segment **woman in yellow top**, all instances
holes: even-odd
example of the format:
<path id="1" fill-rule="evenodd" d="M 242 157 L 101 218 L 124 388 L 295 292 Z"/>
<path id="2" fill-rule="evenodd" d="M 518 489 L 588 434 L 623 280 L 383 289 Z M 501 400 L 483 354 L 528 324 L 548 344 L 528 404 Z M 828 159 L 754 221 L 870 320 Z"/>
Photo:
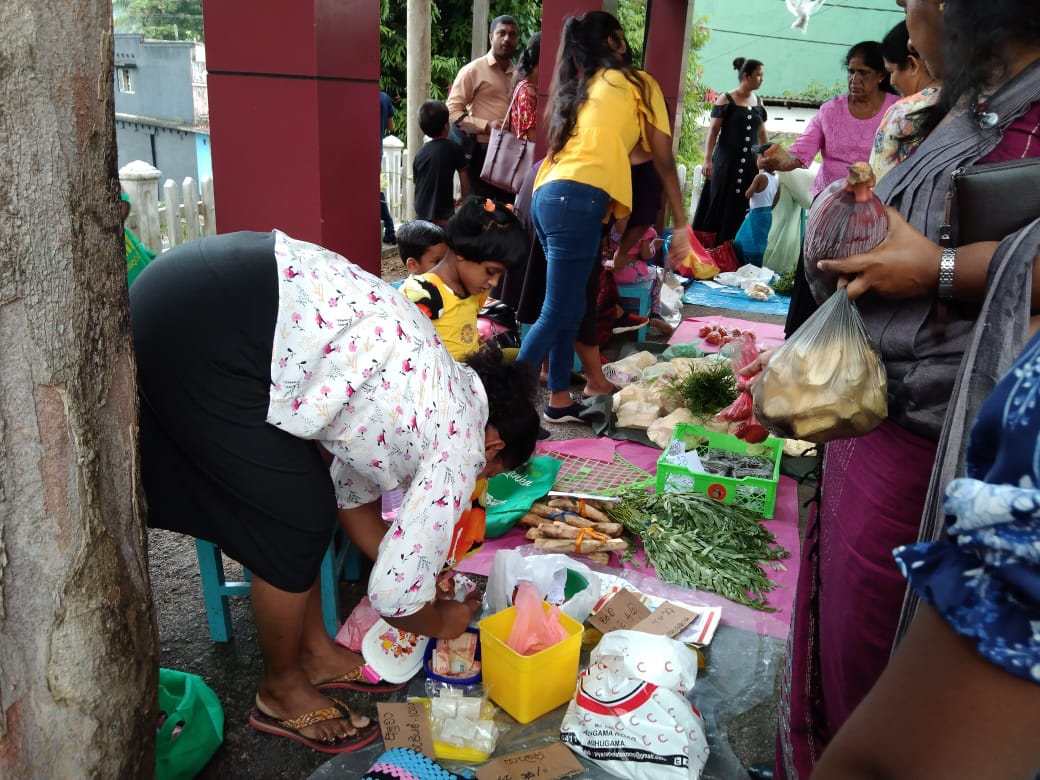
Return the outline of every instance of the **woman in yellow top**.
<path id="1" fill-rule="evenodd" d="M 688 230 L 671 145 L 669 117 L 660 88 L 653 78 L 631 66 L 631 56 L 619 21 L 607 12 L 593 11 L 565 21 L 549 105 L 548 153 L 535 180 L 531 218 L 547 259 L 546 293 L 540 316 L 522 343 L 518 359 L 538 366 L 548 353 L 550 402 L 543 412 L 546 422 L 578 422 L 580 408 L 570 400 L 569 383 L 575 337 L 585 309 L 586 283 L 598 259 L 603 222 L 611 216 L 622 217 L 631 211 L 632 198 L 629 154 L 638 143 L 651 153 L 676 224 L 671 244 L 673 255 L 684 256 L 689 250 Z"/>

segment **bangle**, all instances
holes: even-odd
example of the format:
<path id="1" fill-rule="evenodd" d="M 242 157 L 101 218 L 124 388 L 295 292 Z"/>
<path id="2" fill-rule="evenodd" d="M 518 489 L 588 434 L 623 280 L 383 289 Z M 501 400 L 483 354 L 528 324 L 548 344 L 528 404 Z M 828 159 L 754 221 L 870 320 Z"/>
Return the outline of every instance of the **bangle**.
<path id="1" fill-rule="evenodd" d="M 948 301 L 953 299 L 953 286 L 956 250 L 952 248 L 943 248 L 940 261 L 938 287 L 938 298 Z"/>

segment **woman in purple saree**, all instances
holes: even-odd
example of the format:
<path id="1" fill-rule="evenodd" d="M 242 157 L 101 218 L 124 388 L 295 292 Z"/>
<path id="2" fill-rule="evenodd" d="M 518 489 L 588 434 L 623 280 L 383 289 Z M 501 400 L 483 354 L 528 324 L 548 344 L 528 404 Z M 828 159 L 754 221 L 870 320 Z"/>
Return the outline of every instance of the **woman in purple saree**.
<path id="1" fill-rule="evenodd" d="M 782 686 L 775 776 L 807 779 L 824 748 L 883 671 L 899 628 L 912 616 L 912 608 L 900 619 L 906 584 L 891 556 L 892 548 L 941 534 L 940 488 L 962 469 L 963 434 L 982 401 L 1028 339 L 1028 318 L 1040 302 L 1031 280 L 1034 263 L 1040 250 L 1040 227 L 1036 222 L 1001 241 L 958 246 L 952 258 L 937 242 L 952 171 L 962 166 L 1040 155 L 1040 28 L 1029 0 L 996 0 L 982 5 L 965 0 L 901 0 L 915 47 L 944 82 L 941 121 L 922 124 L 926 137 L 913 155 L 890 170 L 875 192 L 890 207 L 890 235 L 876 251 L 839 261 L 820 261 L 820 271 L 850 276 L 849 291 L 883 357 L 888 377 L 890 419 L 868 436 L 827 444 L 819 511 L 809 518 L 787 663 Z"/>

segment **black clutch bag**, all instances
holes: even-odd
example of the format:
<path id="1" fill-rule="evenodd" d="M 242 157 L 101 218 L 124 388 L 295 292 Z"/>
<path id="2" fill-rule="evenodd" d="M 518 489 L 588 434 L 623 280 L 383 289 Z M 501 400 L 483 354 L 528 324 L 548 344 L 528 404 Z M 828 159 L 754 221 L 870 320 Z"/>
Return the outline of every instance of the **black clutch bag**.
<path id="1" fill-rule="evenodd" d="M 946 236 L 955 246 L 984 241 L 999 241 L 1040 217 L 1040 158 L 1028 158 L 959 168 L 953 172 L 950 192 L 947 205 Z M 949 227 L 953 224 L 957 225 L 956 236 L 949 236 Z M 951 200 L 956 214 L 951 214 Z"/>

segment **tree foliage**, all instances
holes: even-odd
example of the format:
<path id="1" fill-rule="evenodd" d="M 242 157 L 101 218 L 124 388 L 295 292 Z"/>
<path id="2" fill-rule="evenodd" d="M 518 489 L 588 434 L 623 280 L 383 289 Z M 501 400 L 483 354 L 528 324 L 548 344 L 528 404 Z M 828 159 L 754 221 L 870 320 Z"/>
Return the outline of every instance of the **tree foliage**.
<path id="1" fill-rule="evenodd" d="M 471 58 L 472 0 L 439 0 L 431 5 L 431 98 L 444 99 L 458 71 Z M 400 112 L 406 93 L 406 70 L 407 50 L 406 31 L 407 4 L 401 0 L 381 0 L 380 32 L 381 88 L 391 96 Z M 520 29 L 520 45 L 540 28 L 541 12 L 541 0 L 497 0 L 490 4 L 488 21 L 501 14 L 508 14 L 516 18 Z M 404 127 L 403 121 L 398 121 L 397 126 Z"/>
<path id="2" fill-rule="evenodd" d="M 202 0 L 112 0 L 116 33 L 139 33 L 150 39 L 167 40 L 204 41 Z"/>
<path id="3" fill-rule="evenodd" d="M 816 80 L 812 80 L 800 91 L 785 90 L 782 97 L 789 100 L 809 102 L 820 104 L 842 93 L 848 88 L 845 80 L 839 80 L 828 86 Z"/>

